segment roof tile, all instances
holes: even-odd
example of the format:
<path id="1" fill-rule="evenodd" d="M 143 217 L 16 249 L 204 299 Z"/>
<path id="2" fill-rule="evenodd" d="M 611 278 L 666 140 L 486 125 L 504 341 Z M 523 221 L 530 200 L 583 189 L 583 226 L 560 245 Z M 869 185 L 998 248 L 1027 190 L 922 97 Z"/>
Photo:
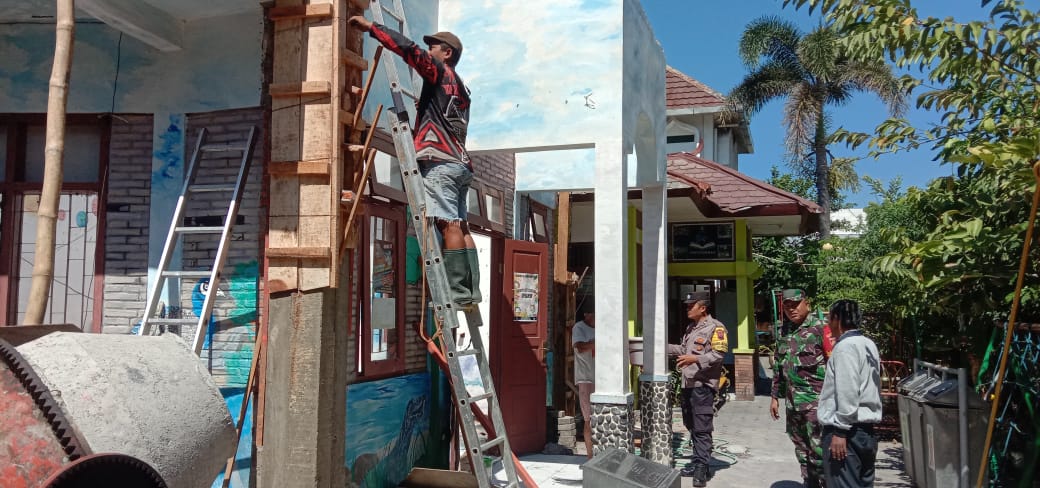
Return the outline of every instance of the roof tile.
<path id="1" fill-rule="evenodd" d="M 666 70 L 666 105 L 668 109 L 680 108 L 711 107 L 724 105 L 726 101 L 724 96 L 706 85 L 694 79 L 670 66 Z"/>
<path id="2" fill-rule="evenodd" d="M 751 208 L 795 204 L 806 209 L 809 213 L 821 213 L 820 207 L 816 203 L 748 176 L 740 172 L 715 162 L 698 157 L 690 153 L 683 152 L 668 154 L 668 188 L 688 188 L 695 184 L 702 189 L 707 187 L 707 198 L 724 211 L 733 213 L 745 211 Z"/>

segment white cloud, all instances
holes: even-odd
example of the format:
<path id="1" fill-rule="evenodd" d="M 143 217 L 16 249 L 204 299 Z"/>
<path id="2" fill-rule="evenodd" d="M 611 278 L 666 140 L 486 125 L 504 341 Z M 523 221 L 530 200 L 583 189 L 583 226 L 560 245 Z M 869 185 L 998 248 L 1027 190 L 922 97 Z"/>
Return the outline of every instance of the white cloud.
<path id="1" fill-rule="evenodd" d="M 575 0 L 533 0 L 521 2 L 442 0 L 440 4 L 440 29 L 453 31 L 462 39 L 465 49 L 458 71 L 474 93 L 467 148 L 482 149 L 543 146 L 591 142 L 612 131 L 620 131 L 622 32 L 623 11 L 621 0 L 608 0 L 597 4 Z M 591 91 L 595 93 L 596 109 L 586 106 L 584 95 Z"/>

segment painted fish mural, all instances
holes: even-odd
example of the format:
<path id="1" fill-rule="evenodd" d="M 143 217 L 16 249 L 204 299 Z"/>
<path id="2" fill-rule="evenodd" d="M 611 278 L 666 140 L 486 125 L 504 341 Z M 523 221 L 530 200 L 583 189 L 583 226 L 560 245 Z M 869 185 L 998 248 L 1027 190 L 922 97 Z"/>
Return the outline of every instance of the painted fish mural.
<path id="1" fill-rule="evenodd" d="M 424 373 L 348 386 L 348 404 L 346 462 L 349 469 L 347 487 L 380 488 L 397 486 L 408 474 L 418 459 L 425 453 L 428 441 L 429 417 L 429 375 Z"/>

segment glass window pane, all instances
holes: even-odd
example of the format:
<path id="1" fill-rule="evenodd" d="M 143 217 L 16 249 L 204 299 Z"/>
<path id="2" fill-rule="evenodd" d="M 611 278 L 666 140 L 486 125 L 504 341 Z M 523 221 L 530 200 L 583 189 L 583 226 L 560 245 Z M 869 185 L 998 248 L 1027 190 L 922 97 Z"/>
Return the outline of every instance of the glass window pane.
<path id="1" fill-rule="evenodd" d="M 480 205 L 480 198 L 478 190 L 475 187 L 471 186 L 468 193 L 467 197 L 467 201 L 468 213 L 473 215 L 482 216 Z"/>
<path id="2" fill-rule="evenodd" d="M 404 192 L 404 188 L 398 159 L 391 156 L 381 151 L 377 151 L 374 163 L 375 177 L 375 181 L 379 183 Z"/>
<path id="3" fill-rule="evenodd" d="M 547 236 L 545 221 L 544 217 L 539 213 L 534 213 L 533 215 L 534 227 L 533 231 L 536 236 L 543 237 Z"/>
<path id="4" fill-rule="evenodd" d="M 485 201 L 489 219 L 496 223 L 503 223 L 502 206 L 501 198 L 489 192 L 485 194 Z"/>
<path id="5" fill-rule="evenodd" d="M 101 128 L 97 126 L 68 125 L 66 129 L 63 176 L 65 182 L 98 182 L 100 148 L 101 140 Z M 42 182 L 44 170 L 45 130 L 45 125 L 36 125 L 27 127 L 25 182 Z"/>
<path id="6" fill-rule="evenodd" d="M 397 325 L 397 307 L 396 302 L 399 297 L 397 286 L 397 279 L 394 267 L 397 252 L 396 245 L 397 239 L 395 222 L 374 215 L 370 220 L 370 233 L 369 250 L 371 258 L 369 267 L 371 310 L 370 322 L 372 331 L 370 355 L 370 362 L 390 359 L 390 347 L 395 335 L 393 331 Z"/>

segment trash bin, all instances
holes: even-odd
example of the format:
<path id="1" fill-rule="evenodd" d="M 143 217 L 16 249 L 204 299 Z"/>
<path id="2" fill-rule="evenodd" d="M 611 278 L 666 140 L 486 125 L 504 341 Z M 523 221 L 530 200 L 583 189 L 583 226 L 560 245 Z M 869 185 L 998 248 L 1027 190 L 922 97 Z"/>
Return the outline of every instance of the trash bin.
<path id="1" fill-rule="evenodd" d="M 927 445 L 925 441 L 924 414 L 923 396 L 932 388 L 941 382 L 938 378 L 927 372 L 923 371 L 916 374 L 906 385 L 906 393 L 900 396 L 900 412 L 901 432 L 903 436 L 904 462 L 904 470 L 911 477 L 913 484 L 919 488 L 938 488 L 927 485 L 927 478 L 925 468 L 927 456 Z"/>
<path id="2" fill-rule="evenodd" d="M 928 487 L 968 488 L 960 484 L 960 471 L 961 467 L 959 430 L 958 379 L 951 379 L 942 382 L 930 389 L 925 395 L 924 420 L 927 457 L 924 463 Z M 973 486 L 978 474 L 978 463 L 984 446 L 987 423 L 986 410 L 986 403 L 972 392 L 968 392 L 967 397 L 968 441 L 968 485 Z"/>

